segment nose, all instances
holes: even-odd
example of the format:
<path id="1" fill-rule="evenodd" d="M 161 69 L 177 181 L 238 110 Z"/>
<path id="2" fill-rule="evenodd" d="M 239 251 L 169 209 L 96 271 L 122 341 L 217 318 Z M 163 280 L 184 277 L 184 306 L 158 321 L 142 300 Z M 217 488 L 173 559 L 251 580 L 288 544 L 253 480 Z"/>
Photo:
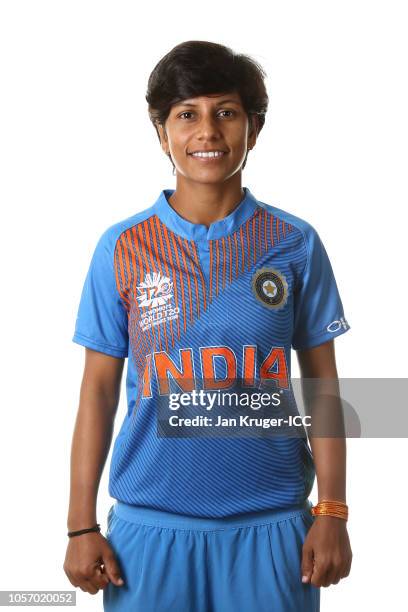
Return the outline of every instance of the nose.
<path id="1" fill-rule="evenodd" d="M 207 140 L 213 139 L 219 137 L 221 133 L 219 123 L 217 123 L 217 119 L 211 113 L 207 113 L 202 115 L 198 125 L 197 132 L 197 138 L 200 140 Z"/>

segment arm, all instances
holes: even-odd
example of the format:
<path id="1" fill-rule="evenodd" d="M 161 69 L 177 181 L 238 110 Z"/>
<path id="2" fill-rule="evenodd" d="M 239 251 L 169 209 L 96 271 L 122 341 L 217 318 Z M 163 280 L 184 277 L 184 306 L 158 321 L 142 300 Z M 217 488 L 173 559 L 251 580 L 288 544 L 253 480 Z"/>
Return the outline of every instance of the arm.
<path id="1" fill-rule="evenodd" d="M 324 499 L 337 500 L 346 502 L 346 444 L 345 437 L 315 437 L 311 436 L 310 442 L 315 464 L 318 489 L 318 501 Z M 302 378 L 328 379 L 328 386 L 333 386 L 333 393 L 339 393 L 338 377 L 335 356 L 334 341 L 332 340 L 313 348 L 298 351 L 297 355 Z"/>
<path id="2" fill-rule="evenodd" d="M 315 586 L 327 586 L 338 583 L 340 579 L 349 575 L 352 557 L 346 521 L 337 517 L 317 515 L 304 543 L 302 563 L 302 575 Z M 346 501 L 346 438 L 339 433 L 339 437 L 310 437 L 310 444 L 314 459 L 318 489 L 318 501 L 324 499 Z M 318 387 L 326 385 L 328 390 L 339 396 L 339 388 L 334 345 L 334 339 L 312 348 L 297 351 L 297 355 L 302 378 L 319 378 Z M 312 420 L 317 416 L 320 409 L 319 421 L 324 422 L 325 401 L 321 406 L 317 405 L 312 413 Z M 326 409 L 329 419 L 338 418 L 341 412 L 341 404 L 333 405 L 337 410 Z M 342 430 L 336 428 L 337 433 Z"/>
<path id="3" fill-rule="evenodd" d="M 70 500 L 67 524 L 68 530 L 77 530 L 96 524 L 96 506 L 99 483 L 109 450 L 113 431 L 114 420 L 119 400 L 121 378 L 125 359 L 120 359 L 85 348 L 85 364 L 80 393 L 80 401 L 73 435 L 71 451 L 71 467 Z"/>
<path id="4" fill-rule="evenodd" d="M 73 435 L 71 451 L 71 467 L 70 496 L 67 526 L 69 531 L 90 527 L 96 523 L 96 508 L 99 483 L 111 443 L 114 421 L 120 395 L 120 386 L 124 363 L 124 359 L 117 358 L 85 348 L 85 364 L 80 393 L 80 401 Z M 101 588 L 105 587 L 110 578 L 116 584 L 120 573 L 106 539 L 99 533 L 93 532 L 70 538 L 64 565 L 64 569 L 72 584 L 94 594 Z M 105 570 L 99 568 L 98 561 L 101 557 L 105 564 Z"/>

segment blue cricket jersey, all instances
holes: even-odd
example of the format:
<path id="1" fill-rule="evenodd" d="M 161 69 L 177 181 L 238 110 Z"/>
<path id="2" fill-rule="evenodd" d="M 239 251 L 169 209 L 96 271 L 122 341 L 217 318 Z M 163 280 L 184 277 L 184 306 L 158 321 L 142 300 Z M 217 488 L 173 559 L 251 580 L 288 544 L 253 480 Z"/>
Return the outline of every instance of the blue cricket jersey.
<path id="1" fill-rule="evenodd" d="M 291 349 L 310 348 L 331 340 L 349 329 L 329 258 L 317 232 L 308 222 L 277 207 L 261 202 L 245 187 L 245 196 L 231 214 L 207 227 L 184 219 L 173 209 L 168 200 L 174 190 L 164 188 L 152 206 L 108 228 L 97 242 L 81 294 L 73 342 L 114 357 L 128 358 L 126 385 L 128 409 L 113 447 L 109 476 L 109 495 L 128 504 L 202 517 L 221 517 L 238 513 L 291 506 L 303 502 L 309 495 L 314 483 L 315 471 L 310 447 L 305 437 L 270 438 L 264 437 L 159 436 L 157 426 L 158 405 L 176 389 L 190 393 L 195 384 L 211 389 L 226 389 L 238 378 L 250 387 L 265 381 L 287 389 L 291 368 Z"/>

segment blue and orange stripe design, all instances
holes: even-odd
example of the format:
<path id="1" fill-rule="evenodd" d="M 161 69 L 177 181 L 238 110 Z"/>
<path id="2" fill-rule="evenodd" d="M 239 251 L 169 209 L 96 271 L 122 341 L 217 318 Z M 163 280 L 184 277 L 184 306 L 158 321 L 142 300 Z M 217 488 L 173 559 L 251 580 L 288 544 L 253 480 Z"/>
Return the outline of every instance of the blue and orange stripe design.
<path id="1" fill-rule="evenodd" d="M 250 218 L 234 232 L 218 239 L 209 240 L 209 280 L 207 284 L 200 262 L 197 243 L 174 233 L 154 214 L 123 232 L 116 243 L 114 263 L 117 288 L 129 316 L 129 335 L 136 361 L 142 368 L 147 354 L 157 351 L 170 351 L 181 338 L 181 334 L 205 312 L 213 300 L 242 274 L 252 269 L 260 258 L 293 231 L 293 226 L 259 206 Z M 148 309 L 139 306 L 137 298 L 137 287 L 144 280 L 146 275 L 159 272 L 173 281 L 174 305 L 180 309 L 178 318 L 154 325 L 144 332 L 140 330 L 139 321 L 148 314 Z"/>
<path id="2" fill-rule="evenodd" d="M 214 299 L 241 275 L 252 270 L 259 259 L 293 231 L 293 226 L 259 206 L 248 220 L 232 233 L 217 239 L 209 240 L 209 276 L 208 285 L 200 262 L 197 242 L 182 237 L 171 230 L 155 214 L 122 232 L 116 243 L 114 261 L 116 285 L 128 315 L 129 342 L 138 373 L 136 407 L 141 397 L 146 368 L 150 368 L 150 361 L 147 357 L 157 351 L 165 351 L 169 354 L 187 330 L 187 326 L 193 325 L 210 306 Z M 158 273 L 168 276 L 173 283 L 174 305 L 180 309 L 178 318 L 152 325 L 144 332 L 140 326 L 140 321 L 149 314 L 148 309 L 139 305 L 137 298 L 138 293 L 137 286 L 144 281 L 146 274 Z"/>

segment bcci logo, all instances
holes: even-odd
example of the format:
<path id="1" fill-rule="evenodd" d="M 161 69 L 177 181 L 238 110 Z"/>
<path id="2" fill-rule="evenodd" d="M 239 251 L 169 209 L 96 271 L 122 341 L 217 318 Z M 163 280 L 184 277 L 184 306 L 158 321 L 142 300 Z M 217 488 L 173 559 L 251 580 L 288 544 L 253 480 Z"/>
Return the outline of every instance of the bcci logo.
<path id="1" fill-rule="evenodd" d="M 272 309 L 280 309 L 286 304 L 288 296 L 288 285 L 285 276 L 277 270 L 272 268 L 261 268 L 252 276 L 252 289 L 257 299 L 265 306 Z"/>
<path id="2" fill-rule="evenodd" d="M 141 294 L 137 298 L 141 307 L 147 307 L 151 309 L 165 305 L 172 296 L 173 284 L 168 277 L 164 276 L 160 273 L 146 274 L 144 282 L 137 286 L 137 288 Z"/>

